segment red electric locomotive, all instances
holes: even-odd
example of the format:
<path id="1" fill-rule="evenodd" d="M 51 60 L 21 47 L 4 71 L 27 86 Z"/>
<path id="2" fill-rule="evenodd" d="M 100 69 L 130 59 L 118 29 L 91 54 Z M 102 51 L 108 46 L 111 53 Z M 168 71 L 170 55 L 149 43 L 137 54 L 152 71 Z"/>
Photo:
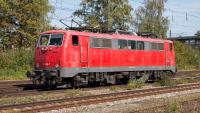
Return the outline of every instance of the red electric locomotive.
<path id="1" fill-rule="evenodd" d="M 155 78 L 161 76 L 161 73 L 166 72 L 176 73 L 175 60 L 175 56 L 174 49 L 172 41 L 159 39 L 145 38 L 139 36 L 115 33 L 106 34 L 104 33 L 100 33 L 82 32 L 70 30 L 53 30 L 45 32 L 41 33 L 40 37 L 37 43 L 35 54 L 35 69 L 32 73 L 28 72 L 27 76 L 32 79 L 35 84 L 60 85 L 66 84 L 69 86 L 74 86 L 94 84 L 108 84 L 106 83 L 114 84 L 126 82 L 130 79 L 140 78 L 142 76 L 148 76 L 148 78 Z"/>

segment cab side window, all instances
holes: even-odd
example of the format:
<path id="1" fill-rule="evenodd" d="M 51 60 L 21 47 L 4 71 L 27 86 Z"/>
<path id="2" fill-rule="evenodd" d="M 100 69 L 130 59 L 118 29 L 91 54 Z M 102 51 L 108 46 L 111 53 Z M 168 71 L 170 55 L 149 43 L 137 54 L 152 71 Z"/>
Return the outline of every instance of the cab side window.
<path id="1" fill-rule="evenodd" d="M 144 50 L 144 42 L 142 41 L 138 41 L 137 44 L 137 49 L 140 50 Z"/>
<path id="2" fill-rule="evenodd" d="M 128 48 L 127 44 L 127 40 L 118 40 L 118 48 L 121 49 L 127 49 Z"/>
<path id="3" fill-rule="evenodd" d="M 72 37 L 72 45 L 74 46 L 78 46 L 79 44 L 78 36 L 74 35 Z"/>
<path id="4" fill-rule="evenodd" d="M 136 41 L 130 40 L 128 42 L 128 49 L 130 49 L 135 50 L 136 48 Z"/>

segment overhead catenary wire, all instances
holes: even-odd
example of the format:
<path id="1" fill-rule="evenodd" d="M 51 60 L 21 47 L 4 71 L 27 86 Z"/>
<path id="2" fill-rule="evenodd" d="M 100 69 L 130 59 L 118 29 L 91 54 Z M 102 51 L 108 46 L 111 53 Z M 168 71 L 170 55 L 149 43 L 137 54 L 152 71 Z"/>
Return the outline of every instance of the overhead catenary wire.
<path id="1" fill-rule="evenodd" d="M 170 7 L 173 6 L 177 6 L 182 7 L 182 6 L 178 4 L 174 5 L 174 4 L 172 5 L 167 3 L 166 6 L 165 11 L 168 13 L 165 13 L 166 18 L 167 17 L 170 17 L 170 23 L 169 27 L 172 31 L 172 32 L 176 29 L 182 29 L 180 30 L 175 30 L 178 32 L 186 32 L 189 30 L 191 31 L 191 35 L 192 34 L 197 30 L 200 29 L 198 26 L 198 24 L 192 25 L 194 24 L 190 24 L 194 21 L 200 20 L 200 16 L 198 15 L 198 11 L 195 10 L 197 9 L 190 7 L 190 8 L 185 6 L 186 8 L 184 9 L 194 9 L 191 11 L 192 10 L 185 11 L 181 11 L 176 8 Z M 52 3 L 56 11 L 54 12 L 69 12 L 63 16 L 65 17 L 60 16 L 60 14 L 55 14 L 50 18 L 55 21 L 60 21 L 58 20 L 63 19 L 67 22 L 70 23 L 71 19 L 73 19 L 68 16 L 71 16 L 72 12 L 78 9 L 80 5 L 81 1 L 81 0 L 66 1 L 64 0 L 50 0 Z M 144 6 L 144 2 L 143 1 L 135 0 L 130 0 L 128 1 L 131 2 L 132 7 L 135 3 L 136 5 L 137 6 Z M 185 22 L 185 23 L 186 24 L 180 23 L 180 19 Z M 71 4 L 69 5 L 64 5 L 66 4 Z M 67 17 L 69 18 L 64 18 Z M 135 8 L 134 6 L 133 8 Z M 185 21 L 184 20 L 185 18 Z M 192 32 L 193 30 L 193 33 Z"/>
<path id="2" fill-rule="evenodd" d="M 185 12 L 173 10 L 170 8 L 166 8 L 166 11 L 171 11 L 172 13 L 176 13 L 180 14 L 184 16 L 186 15 L 187 17 L 191 17 L 195 18 L 200 19 L 200 16 L 194 15 L 195 14 L 190 14 L 190 12 L 185 11 L 187 12 Z"/>

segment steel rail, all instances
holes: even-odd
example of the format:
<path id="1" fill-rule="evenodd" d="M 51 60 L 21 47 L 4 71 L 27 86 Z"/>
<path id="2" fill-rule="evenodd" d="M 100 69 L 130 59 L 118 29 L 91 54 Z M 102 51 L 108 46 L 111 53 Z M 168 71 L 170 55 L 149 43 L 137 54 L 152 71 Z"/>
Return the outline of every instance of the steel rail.
<path id="1" fill-rule="evenodd" d="M 175 86 L 169 87 L 164 87 L 148 89 L 131 91 L 114 93 L 99 95 L 88 96 L 72 98 L 61 99 L 48 101 L 36 102 L 26 104 L 22 104 L 10 105 L 0 106 L 0 110 L 17 109 L 21 112 L 32 112 L 47 111 L 51 110 L 64 108 L 75 107 L 79 106 L 86 105 L 101 103 L 116 101 L 120 100 L 136 98 L 141 97 L 156 95 L 161 94 L 170 93 L 174 92 L 183 91 L 187 90 L 196 89 L 200 88 L 200 84 L 198 83 L 194 83 L 196 84 L 188 84 Z"/>

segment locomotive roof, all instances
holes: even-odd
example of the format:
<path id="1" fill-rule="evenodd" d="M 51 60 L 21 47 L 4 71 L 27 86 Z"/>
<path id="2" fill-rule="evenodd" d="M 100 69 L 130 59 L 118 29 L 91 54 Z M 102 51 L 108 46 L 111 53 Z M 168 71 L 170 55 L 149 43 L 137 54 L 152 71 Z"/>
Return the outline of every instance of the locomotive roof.
<path id="1" fill-rule="evenodd" d="M 40 33 L 43 34 L 58 33 L 62 33 L 66 34 L 77 35 L 77 34 L 83 36 L 88 36 L 93 37 L 104 38 L 119 39 L 125 39 L 129 40 L 133 39 L 131 40 L 135 39 L 133 40 L 143 41 L 158 42 L 167 42 L 172 43 L 172 41 L 163 39 L 151 38 L 144 38 L 144 37 L 126 34 L 122 34 L 112 33 L 108 34 L 110 33 L 97 33 L 87 32 L 83 32 L 71 30 L 51 30 L 47 31 Z"/>

